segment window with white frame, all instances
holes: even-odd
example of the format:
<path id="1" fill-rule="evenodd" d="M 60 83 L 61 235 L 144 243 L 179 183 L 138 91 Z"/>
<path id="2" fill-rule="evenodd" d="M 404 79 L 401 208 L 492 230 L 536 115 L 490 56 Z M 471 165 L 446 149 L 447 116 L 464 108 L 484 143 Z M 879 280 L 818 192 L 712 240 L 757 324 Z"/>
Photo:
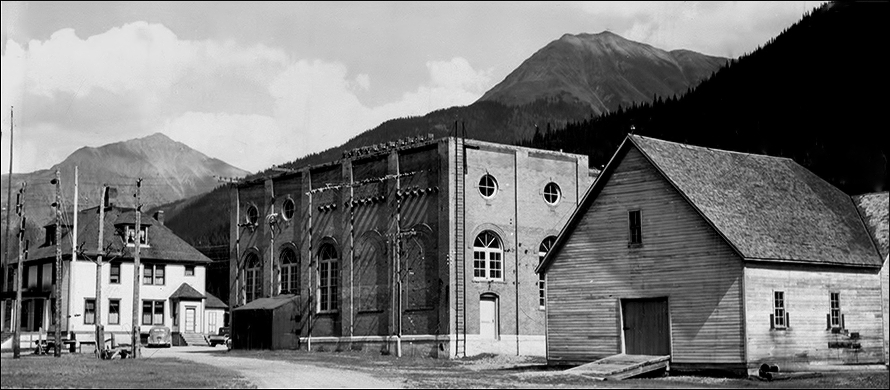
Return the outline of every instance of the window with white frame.
<path id="1" fill-rule="evenodd" d="M 831 328 L 842 328 L 840 301 L 839 292 L 830 292 L 830 312 L 829 314 L 830 318 L 829 322 Z"/>
<path id="2" fill-rule="evenodd" d="M 556 205 L 559 201 L 561 197 L 561 189 L 555 182 L 551 182 L 546 184 L 544 188 L 543 195 L 545 202 L 550 205 Z"/>
<path id="3" fill-rule="evenodd" d="M 125 234 L 126 242 L 128 246 L 133 246 L 136 238 L 136 232 L 135 225 L 125 225 Z M 140 246 L 144 247 L 148 245 L 147 235 L 148 225 L 141 225 L 139 231 Z"/>
<path id="4" fill-rule="evenodd" d="M 108 324 L 113 325 L 120 324 L 120 299 L 109 299 Z"/>
<path id="5" fill-rule="evenodd" d="M 480 180 L 478 186 L 479 191 L 481 195 L 485 198 L 490 198 L 494 197 L 497 191 L 498 187 L 496 179 L 490 174 L 485 174 Z"/>
<path id="6" fill-rule="evenodd" d="M 776 329 L 786 329 L 788 320 L 786 308 L 786 303 L 785 296 L 783 291 L 774 291 L 774 296 L 773 323 L 773 327 Z"/>
<path id="7" fill-rule="evenodd" d="M 109 284 L 121 284 L 121 263 L 117 262 L 111 262 L 110 265 L 110 273 Z"/>
<path id="8" fill-rule="evenodd" d="M 281 294 L 299 294 L 300 287 L 299 272 L 299 260 L 293 248 L 288 247 L 283 249 L 280 255 L 281 283 L 280 290 Z"/>
<path id="9" fill-rule="evenodd" d="M 547 254 L 552 248 L 556 240 L 556 236 L 549 236 L 543 240 L 539 247 L 539 264 L 543 262 L 544 259 Z M 544 309 L 546 301 L 545 278 L 542 272 L 539 276 L 539 307 Z"/>
<path id="10" fill-rule="evenodd" d="M 473 250 L 474 256 L 474 279 L 495 280 L 503 280 L 503 247 L 500 238 L 494 233 L 490 231 L 484 231 L 477 236 L 474 242 Z"/>
<path id="11" fill-rule="evenodd" d="M 184 268 L 184 276 L 195 276 L 195 266 L 193 265 L 186 265 Z"/>
<path id="12" fill-rule="evenodd" d="M 320 249 L 319 256 L 320 260 L 319 265 L 319 310 L 324 312 L 335 311 L 338 309 L 338 255 L 336 249 L 333 245 L 328 243 L 323 245 Z"/>
<path id="13" fill-rule="evenodd" d="M 93 298 L 86 298 L 84 306 L 84 324 L 89 325 L 96 323 L 96 300 Z"/>
<path id="14" fill-rule="evenodd" d="M 246 259 L 244 280 L 245 284 L 246 301 L 245 303 L 253 301 L 261 296 L 262 287 L 260 278 L 261 276 L 261 263 L 257 254 L 252 252 L 248 254 Z"/>
<path id="15" fill-rule="evenodd" d="M 164 300 L 143 300 L 142 305 L 142 325 L 164 325 Z"/>
<path id="16" fill-rule="evenodd" d="M 165 265 L 161 264 L 145 264 L 143 270 L 143 285 L 165 285 Z"/>

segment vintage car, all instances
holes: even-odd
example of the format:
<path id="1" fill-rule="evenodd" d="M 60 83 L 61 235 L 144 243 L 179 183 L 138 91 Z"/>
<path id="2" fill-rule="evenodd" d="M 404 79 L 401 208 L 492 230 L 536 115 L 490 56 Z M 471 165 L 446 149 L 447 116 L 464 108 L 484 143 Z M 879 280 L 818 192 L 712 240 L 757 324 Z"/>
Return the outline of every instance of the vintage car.
<path id="1" fill-rule="evenodd" d="M 172 333 L 169 327 L 163 326 L 154 326 L 149 330 L 148 341 L 147 345 L 150 347 L 171 347 L 172 343 Z"/>
<path id="2" fill-rule="evenodd" d="M 220 327 L 217 334 L 213 335 L 210 335 L 207 339 L 208 344 L 212 347 L 214 347 L 217 345 L 224 345 L 228 346 L 230 339 L 230 327 Z"/>

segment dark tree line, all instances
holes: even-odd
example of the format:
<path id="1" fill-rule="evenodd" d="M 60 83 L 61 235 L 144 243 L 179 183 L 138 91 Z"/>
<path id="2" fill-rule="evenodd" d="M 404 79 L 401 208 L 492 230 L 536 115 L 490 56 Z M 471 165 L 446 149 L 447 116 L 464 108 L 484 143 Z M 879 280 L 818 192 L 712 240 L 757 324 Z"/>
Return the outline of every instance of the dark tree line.
<path id="1" fill-rule="evenodd" d="M 653 102 L 628 107 L 600 116 L 572 122 L 556 130 L 538 133 L 519 143 L 525 146 L 587 154 L 593 167 L 604 166 L 628 132 L 684 143 L 743 152 L 789 157 L 849 194 L 888 190 L 888 116 L 890 81 L 883 56 L 890 36 L 888 20 L 889 3 L 829 3 L 815 10 L 755 51 L 729 63 L 709 78 L 680 97 L 656 97 Z"/>

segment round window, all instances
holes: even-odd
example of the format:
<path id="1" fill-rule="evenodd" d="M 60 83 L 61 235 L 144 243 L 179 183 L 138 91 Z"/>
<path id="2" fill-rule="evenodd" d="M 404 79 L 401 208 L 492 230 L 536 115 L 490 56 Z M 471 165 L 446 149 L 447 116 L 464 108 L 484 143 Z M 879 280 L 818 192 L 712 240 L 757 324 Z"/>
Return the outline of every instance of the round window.
<path id="1" fill-rule="evenodd" d="M 479 190 L 482 196 L 486 198 L 490 198 L 494 196 L 497 190 L 497 182 L 493 176 L 486 174 L 480 179 L 479 184 Z"/>
<path id="2" fill-rule="evenodd" d="M 246 215 L 246 222 L 247 222 L 251 224 L 256 225 L 258 220 L 259 214 L 257 207 L 253 205 L 251 205 L 248 209 Z"/>
<path id="3" fill-rule="evenodd" d="M 545 185 L 543 195 L 546 203 L 551 205 L 555 205 L 559 201 L 561 196 L 561 192 L 559 187 L 555 182 L 551 182 Z"/>
<path id="4" fill-rule="evenodd" d="M 287 220 L 288 220 L 292 219 L 295 213 L 295 203 L 293 199 L 289 198 L 287 199 L 286 199 L 283 205 L 283 217 Z"/>

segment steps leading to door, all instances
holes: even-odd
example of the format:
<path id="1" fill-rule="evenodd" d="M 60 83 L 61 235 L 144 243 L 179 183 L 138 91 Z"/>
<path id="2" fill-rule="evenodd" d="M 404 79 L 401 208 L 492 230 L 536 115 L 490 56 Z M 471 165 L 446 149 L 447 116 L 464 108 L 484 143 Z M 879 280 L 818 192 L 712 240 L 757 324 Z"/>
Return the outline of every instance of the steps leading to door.
<path id="1" fill-rule="evenodd" d="M 182 338 L 186 341 L 187 345 L 192 346 L 207 346 L 208 344 L 203 334 L 197 333 L 181 333 Z"/>

